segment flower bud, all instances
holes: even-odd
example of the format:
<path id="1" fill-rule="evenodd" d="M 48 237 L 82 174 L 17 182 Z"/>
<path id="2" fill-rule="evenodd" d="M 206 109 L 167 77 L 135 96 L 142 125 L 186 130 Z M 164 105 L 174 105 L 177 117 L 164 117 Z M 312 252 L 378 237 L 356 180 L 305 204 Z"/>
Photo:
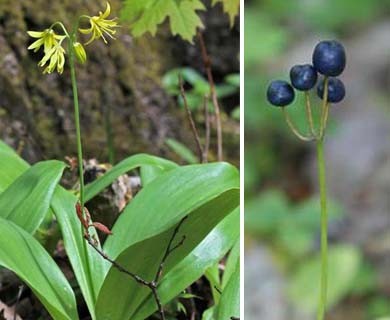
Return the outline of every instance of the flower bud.
<path id="1" fill-rule="evenodd" d="M 75 42 L 73 45 L 75 54 L 78 61 L 83 64 L 86 62 L 87 58 L 86 52 L 82 44 L 78 42 Z"/>

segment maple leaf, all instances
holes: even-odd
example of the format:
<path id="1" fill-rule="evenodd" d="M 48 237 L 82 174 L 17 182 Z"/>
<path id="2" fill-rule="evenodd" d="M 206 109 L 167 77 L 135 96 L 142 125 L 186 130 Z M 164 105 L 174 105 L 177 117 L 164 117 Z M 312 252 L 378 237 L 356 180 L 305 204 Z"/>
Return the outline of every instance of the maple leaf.
<path id="1" fill-rule="evenodd" d="M 195 36 L 197 27 L 203 28 L 203 24 L 196 11 L 199 10 L 205 10 L 205 7 L 200 0 L 126 0 L 122 12 L 122 19 L 129 21 L 133 21 L 132 26 L 132 32 L 134 36 L 140 36 L 149 31 L 152 35 L 156 34 L 158 25 L 162 23 L 169 17 L 170 22 L 170 28 L 173 35 L 179 35 L 184 39 L 193 42 L 193 37 Z"/>
<path id="2" fill-rule="evenodd" d="M 212 4 L 213 6 L 220 2 L 223 4 L 224 12 L 228 14 L 230 19 L 230 25 L 233 26 L 235 17 L 238 15 L 239 11 L 240 4 L 240 0 L 212 0 Z"/>

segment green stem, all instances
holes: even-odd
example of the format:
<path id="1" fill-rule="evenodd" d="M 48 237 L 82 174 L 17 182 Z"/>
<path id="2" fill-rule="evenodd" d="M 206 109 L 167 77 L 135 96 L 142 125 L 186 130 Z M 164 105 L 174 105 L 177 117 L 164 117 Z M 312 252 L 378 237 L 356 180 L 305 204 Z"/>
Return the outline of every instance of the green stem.
<path id="1" fill-rule="evenodd" d="M 324 156 L 324 141 L 321 137 L 317 142 L 317 150 L 318 172 L 320 191 L 321 217 L 321 275 L 320 290 L 318 311 L 317 316 L 317 320 L 323 320 L 325 315 L 327 295 L 328 273 L 328 267 L 327 254 L 328 249 L 327 228 L 327 206 L 326 183 L 325 161 Z"/>
<path id="2" fill-rule="evenodd" d="M 328 101 L 328 90 L 329 78 L 326 76 L 325 75 L 324 82 L 324 88 L 323 101 L 321 110 L 320 129 L 320 135 L 319 133 L 320 138 L 318 139 L 322 140 L 325 134 L 326 124 L 327 119 L 328 115 L 329 108 Z"/>
<path id="3" fill-rule="evenodd" d="M 73 95 L 74 109 L 74 114 L 76 130 L 76 139 L 77 143 L 78 163 L 79 174 L 80 194 L 80 198 L 81 208 L 84 208 L 84 179 L 83 160 L 83 156 L 81 136 L 81 129 L 80 122 L 78 93 L 76 76 L 75 67 L 75 55 L 73 45 L 73 39 L 70 39 L 69 44 L 69 50 L 71 78 Z"/>
<path id="4" fill-rule="evenodd" d="M 69 57 L 71 77 L 74 105 L 74 117 L 75 119 L 77 146 L 79 175 L 80 193 L 79 198 L 82 209 L 85 205 L 84 190 L 84 180 L 83 157 L 81 134 L 80 115 L 79 108 L 79 104 L 77 84 L 76 74 L 75 67 L 75 54 L 74 49 L 75 35 L 75 31 L 74 31 L 68 39 L 69 45 Z M 89 255 L 86 241 L 83 241 L 83 248 L 86 259 L 86 270 L 87 276 L 91 285 L 92 296 L 96 297 L 94 290 L 93 281 L 90 264 L 88 257 Z M 82 240 L 84 237 L 84 228 L 80 223 L 80 229 Z M 77 30 L 77 26 L 73 29 Z"/>

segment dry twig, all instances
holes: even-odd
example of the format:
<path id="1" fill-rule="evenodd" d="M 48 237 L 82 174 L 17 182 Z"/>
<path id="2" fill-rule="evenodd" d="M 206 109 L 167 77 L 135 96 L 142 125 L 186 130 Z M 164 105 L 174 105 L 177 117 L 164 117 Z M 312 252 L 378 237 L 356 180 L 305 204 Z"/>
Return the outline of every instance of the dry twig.
<path id="1" fill-rule="evenodd" d="M 208 105 L 208 101 L 209 97 L 206 95 L 204 98 L 204 108 L 205 128 L 205 143 L 203 153 L 203 163 L 207 163 L 208 161 L 208 157 L 210 141 L 210 123 Z"/>
<path id="2" fill-rule="evenodd" d="M 211 67 L 211 59 L 208 53 L 202 33 L 199 30 L 197 34 L 199 40 L 201 51 L 202 57 L 208 80 L 210 88 L 210 95 L 214 106 L 216 119 L 217 133 L 217 153 L 218 161 L 223 161 L 223 147 L 222 128 L 220 111 L 220 107 L 218 99 Z"/>
<path id="3" fill-rule="evenodd" d="M 198 152 L 199 162 L 202 162 L 203 156 L 203 152 L 201 144 L 200 139 L 195 123 L 193 119 L 192 114 L 189 108 L 182 79 L 181 75 L 179 75 L 179 80 L 180 92 L 186 111 L 187 115 L 190 125 L 196 144 Z"/>

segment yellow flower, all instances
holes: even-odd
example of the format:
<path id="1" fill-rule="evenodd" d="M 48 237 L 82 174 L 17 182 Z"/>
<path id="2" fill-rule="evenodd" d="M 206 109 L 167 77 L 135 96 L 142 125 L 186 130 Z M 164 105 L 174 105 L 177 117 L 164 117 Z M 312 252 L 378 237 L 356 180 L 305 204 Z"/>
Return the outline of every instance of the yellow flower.
<path id="1" fill-rule="evenodd" d="M 61 45 L 62 41 L 53 46 L 49 51 L 45 53 L 45 55 L 39 63 L 38 65 L 41 67 L 45 66 L 46 63 L 50 60 L 49 64 L 45 69 L 43 72 L 44 74 L 48 73 L 49 74 L 53 72 L 56 68 L 59 74 L 63 74 L 62 73 L 64 69 L 65 59 L 65 51 Z"/>
<path id="2" fill-rule="evenodd" d="M 39 40 L 37 40 L 31 44 L 28 48 L 30 50 L 34 50 L 34 53 L 38 51 L 43 44 L 44 48 L 44 52 L 46 53 L 54 47 L 58 42 L 58 41 L 62 41 L 65 37 L 65 36 L 58 35 L 51 29 L 46 29 L 46 30 L 39 32 L 41 31 L 28 31 L 28 33 L 32 38 L 36 38 Z"/>
<path id="3" fill-rule="evenodd" d="M 81 43 L 77 42 L 76 41 L 73 45 L 74 51 L 77 58 L 79 62 L 83 64 L 85 63 L 87 59 L 87 55 L 85 50 Z"/>
<path id="4" fill-rule="evenodd" d="M 115 18 L 110 20 L 106 18 L 111 14 L 111 8 L 109 3 L 107 1 L 107 5 L 105 13 L 99 12 L 99 16 L 88 17 L 89 19 L 90 28 L 86 29 L 79 29 L 80 32 L 84 34 L 91 34 L 91 38 L 89 40 L 86 44 L 87 45 L 94 41 L 96 39 L 102 38 L 105 43 L 107 43 L 106 36 L 111 37 L 109 38 L 115 39 L 114 34 L 115 36 L 116 30 L 113 29 L 119 26 Z"/>

